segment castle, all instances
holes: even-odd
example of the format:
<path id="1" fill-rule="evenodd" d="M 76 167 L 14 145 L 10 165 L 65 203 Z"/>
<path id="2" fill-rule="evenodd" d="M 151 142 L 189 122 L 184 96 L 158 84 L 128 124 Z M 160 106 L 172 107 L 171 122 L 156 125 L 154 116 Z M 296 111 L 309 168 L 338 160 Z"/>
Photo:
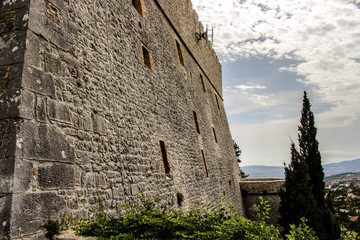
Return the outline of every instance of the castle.
<path id="1" fill-rule="evenodd" d="M 239 214 L 244 215 L 243 205 L 239 183 L 240 175 L 223 103 L 222 92 L 221 66 L 210 43 L 203 34 L 204 30 L 189 0 L 77 0 L 2 0 L 0 6 L 0 232 L 0 238 L 43 238 L 42 225 L 49 219 L 60 219 L 66 211 L 85 216 L 98 205 L 99 197 L 104 200 L 106 211 L 113 211 L 118 204 L 134 201 L 136 193 L 159 196 L 169 206 L 185 209 L 193 202 L 218 203 L 220 194 L 224 201 L 234 204 Z"/>

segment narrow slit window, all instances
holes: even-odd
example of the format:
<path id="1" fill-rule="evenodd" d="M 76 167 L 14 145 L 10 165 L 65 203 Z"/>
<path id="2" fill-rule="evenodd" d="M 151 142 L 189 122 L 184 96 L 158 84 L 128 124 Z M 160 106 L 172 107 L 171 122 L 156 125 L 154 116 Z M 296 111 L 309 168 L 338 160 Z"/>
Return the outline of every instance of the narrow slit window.
<path id="1" fill-rule="evenodd" d="M 144 17 L 145 15 L 145 8 L 143 0 L 132 0 L 132 4 L 139 14 Z"/>
<path id="2" fill-rule="evenodd" d="M 209 178 L 209 176 L 207 164 L 204 152 L 205 151 L 201 150 L 201 153 L 204 166 L 206 175 L 206 178 Z"/>
<path id="3" fill-rule="evenodd" d="M 153 66 L 151 57 L 149 51 L 143 46 L 141 46 L 141 57 L 145 65 L 153 71 Z"/>
<path id="4" fill-rule="evenodd" d="M 170 166 L 167 154 L 166 145 L 165 147 L 165 142 L 161 140 L 160 141 L 160 147 L 162 159 L 163 167 L 164 165 L 165 174 L 169 174 L 170 172 Z"/>
<path id="5" fill-rule="evenodd" d="M 206 93 L 205 83 L 204 82 L 203 77 L 200 73 L 200 78 L 202 86 L 204 92 Z"/>
<path id="6" fill-rule="evenodd" d="M 193 118 L 196 130 L 199 135 L 200 133 L 200 127 L 196 112 L 194 110 L 193 112 Z"/>
<path id="7" fill-rule="evenodd" d="M 174 38 L 175 44 L 175 45 L 177 56 L 179 61 L 182 66 L 185 66 L 185 59 L 183 55 L 183 52 L 181 46 L 177 40 L 175 39 Z"/>
<path id="8" fill-rule="evenodd" d="M 220 107 L 217 95 L 215 93 L 215 97 L 218 109 L 220 110 Z"/>
<path id="9" fill-rule="evenodd" d="M 213 126 L 212 130 L 213 128 L 213 133 L 215 142 L 218 143 L 218 142 L 215 129 Z"/>

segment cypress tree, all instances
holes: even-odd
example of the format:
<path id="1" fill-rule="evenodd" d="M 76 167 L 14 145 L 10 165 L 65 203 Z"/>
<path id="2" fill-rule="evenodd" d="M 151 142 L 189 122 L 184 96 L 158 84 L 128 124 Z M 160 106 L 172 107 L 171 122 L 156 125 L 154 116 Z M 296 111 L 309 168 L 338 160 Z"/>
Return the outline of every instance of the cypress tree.
<path id="1" fill-rule="evenodd" d="M 320 239 L 327 239 L 325 240 L 338 239 L 340 236 L 340 229 L 333 213 L 330 209 L 325 200 L 325 191 L 324 174 L 321 159 L 321 155 L 318 149 L 319 143 L 316 138 L 317 133 L 317 129 L 315 126 L 314 114 L 311 110 L 311 105 L 306 92 L 304 92 L 303 103 L 303 107 L 301 112 L 300 125 L 298 128 L 299 133 L 298 138 L 300 150 L 300 154 L 303 158 L 308 167 L 309 183 L 314 198 L 316 203 L 316 208 L 312 210 L 316 217 L 317 221 L 312 224 Z"/>
<path id="2" fill-rule="evenodd" d="M 280 194 L 281 200 L 280 211 L 281 217 L 281 223 L 286 231 L 288 229 L 287 225 L 293 223 L 298 223 L 301 217 L 305 217 L 309 220 L 309 224 L 315 231 L 318 237 L 322 240 L 331 240 L 340 238 L 340 229 L 333 213 L 325 202 L 325 188 L 323 168 L 321 162 L 321 155 L 318 149 L 319 144 L 316 138 L 317 130 L 315 126 L 314 116 L 310 108 L 311 106 L 306 93 L 304 91 L 303 106 L 301 113 L 300 124 L 298 128 L 299 153 L 296 149 L 293 143 L 291 148 L 292 154 L 291 162 L 288 168 L 285 167 L 285 184 L 283 192 Z M 309 198 L 309 203 L 301 199 L 291 198 L 292 202 L 291 204 L 287 198 L 291 193 L 295 195 L 297 194 Z M 307 208 L 299 212 L 296 208 Z M 291 207 L 287 206 L 290 204 L 294 205 Z M 290 217 L 286 217 L 287 213 Z"/>
<path id="3" fill-rule="evenodd" d="M 308 166 L 309 176 L 309 183 L 312 187 L 312 193 L 316 201 L 318 206 L 321 207 L 324 203 L 325 190 L 324 175 L 323 168 L 321 162 L 321 156 L 318 147 L 319 144 L 316 138 L 317 128 L 315 127 L 314 116 L 310 108 L 311 106 L 308 98 L 306 92 L 304 92 L 303 104 L 302 113 L 300 121 L 301 126 L 298 126 L 298 132 L 299 130 L 298 138 L 301 156 L 303 157 L 305 161 Z"/>
<path id="4" fill-rule="evenodd" d="M 290 224 L 297 224 L 297 225 L 301 222 L 300 218 L 305 217 L 309 220 L 316 218 L 313 214 L 313 210 L 316 206 L 315 201 L 311 193 L 311 188 L 308 183 L 309 179 L 308 173 L 308 169 L 307 165 L 302 157 L 296 149 L 294 142 L 291 145 L 291 161 L 289 165 L 285 167 L 285 183 L 283 187 L 280 191 L 280 199 L 281 199 L 279 211 L 281 216 L 280 219 L 280 223 L 284 228 L 284 233 L 288 233 L 290 229 Z"/>

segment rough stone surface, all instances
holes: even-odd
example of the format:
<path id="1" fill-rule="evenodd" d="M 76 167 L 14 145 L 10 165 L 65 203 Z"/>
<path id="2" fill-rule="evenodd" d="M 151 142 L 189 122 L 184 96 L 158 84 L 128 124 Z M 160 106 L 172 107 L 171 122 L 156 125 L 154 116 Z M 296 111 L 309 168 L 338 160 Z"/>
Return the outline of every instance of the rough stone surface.
<path id="1" fill-rule="evenodd" d="M 27 161 L 16 159 L 14 160 L 4 160 L 0 162 L 0 174 L 1 178 L 0 187 L 0 192 L 3 194 L 17 193 L 26 191 L 30 189 L 31 179 L 33 171 L 32 164 Z"/>
<path id="2" fill-rule="evenodd" d="M 65 200 L 59 196 L 55 193 L 47 192 L 49 193 L 37 193 L 19 194 L 15 194 L 12 196 L 11 211 L 11 220 L 10 233 L 12 237 L 18 237 L 35 233 L 40 229 L 40 227 L 46 223 L 50 217 L 53 218 L 60 218 L 64 214 L 66 205 Z"/>
<path id="3" fill-rule="evenodd" d="M 269 213 L 269 223 L 279 226 L 278 221 L 280 217 L 279 213 L 280 199 L 279 192 L 285 181 L 285 179 L 279 178 L 258 178 L 260 179 L 252 178 L 247 179 L 241 179 L 240 184 L 243 200 L 246 217 L 255 220 L 255 214 L 256 214 L 254 206 L 255 204 L 258 205 L 260 204 L 260 197 L 262 197 L 264 201 L 268 201 L 271 209 Z"/>
<path id="4" fill-rule="evenodd" d="M 39 187 L 42 189 L 66 189 L 75 187 L 76 181 L 76 173 L 74 167 L 70 164 L 50 164 L 52 165 L 39 166 L 38 169 L 37 174 L 38 172 L 38 177 Z"/>
<path id="5" fill-rule="evenodd" d="M 1 218 L 0 225 L 0 236 L 4 238 L 9 236 L 10 234 L 10 226 L 11 206 L 12 195 L 7 195 L 1 194 L 0 197 L 0 220 Z"/>
<path id="6" fill-rule="evenodd" d="M 240 214 L 244 214 L 239 183 L 240 175 L 222 99 L 221 66 L 209 42 L 205 39 L 198 40 L 195 33 L 204 30 L 188 0 L 152 0 L 144 1 L 145 10 L 137 11 L 130 0 L 61 1 L 57 0 L 10 0 L 0 4 L 0 121 L 0 152 L 1 178 L 6 180 L 0 184 L 1 222 L 5 222 L 0 237 L 42 239 L 43 232 L 40 226 L 49 219 L 59 218 L 66 210 L 78 215 L 86 215 L 98 207 L 99 195 L 104 201 L 106 211 L 115 212 L 116 206 L 122 203 L 136 201 L 135 193 L 159 196 L 168 206 L 185 210 L 195 201 L 217 204 L 220 196 L 226 201 L 234 204 Z M 180 192 L 185 196 L 183 207 L 177 206 L 176 193 Z M 193 114 L 195 110 L 200 133 L 196 129 Z M 164 164 L 164 157 L 169 161 Z"/>

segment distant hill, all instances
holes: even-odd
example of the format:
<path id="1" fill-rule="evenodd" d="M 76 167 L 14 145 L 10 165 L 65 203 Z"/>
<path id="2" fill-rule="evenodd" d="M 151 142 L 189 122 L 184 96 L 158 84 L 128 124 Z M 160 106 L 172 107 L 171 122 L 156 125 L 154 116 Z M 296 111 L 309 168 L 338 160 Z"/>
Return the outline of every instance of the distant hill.
<path id="1" fill-rule="evenodd" d="M 329 164 L 324 165 L 324 170 L 325 176 L 329 176 L 337 174 L 345 173 L 350 172 L 360 172 L 360 157 L 359 159 L 348 161 L 344 161 L 339 163 L 335 163 Z"/>
<path id="2" fill-rule="evenodd" d="M 254 165 L 250 165 L 252 166 L 247 166 L 241 167 L 242 171 L 246 173 L 244 174 L 249 174 L 249 178 L 284 178 L 284 167 L 282 166 L 272 166 Z M 360 158 L 354 160 L 328 164 L 323 165 L 324 169 L 324 172 L 325 176 L 329 176 L 343 173 L 352 172 L 360 172 Z"/>
<path id="3" fill-rule="evenodd" d="M 325 177 L 324 180 L 326 182 L 328 182 L 334 180 L 340 180 L 352 178 L 360 178 L 360 172 L 354 173 L 347 172 L 347 173 L 338 174 Z"/>

